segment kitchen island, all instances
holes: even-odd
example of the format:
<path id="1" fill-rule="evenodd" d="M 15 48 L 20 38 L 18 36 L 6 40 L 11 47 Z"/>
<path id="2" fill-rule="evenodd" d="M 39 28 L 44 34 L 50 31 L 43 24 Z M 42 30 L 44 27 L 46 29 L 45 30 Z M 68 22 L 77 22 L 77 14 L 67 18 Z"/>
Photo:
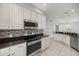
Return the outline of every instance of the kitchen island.
<path id="1" fill-rule="evenodd" d="M 56 32 L 56 34 L 61 34 L 66 35 L 70 37 L 70 47 L 71 47 L 77 50 L 78 52 L 79 50 L 79 35 L 77 33 L 65 32 Z"/>

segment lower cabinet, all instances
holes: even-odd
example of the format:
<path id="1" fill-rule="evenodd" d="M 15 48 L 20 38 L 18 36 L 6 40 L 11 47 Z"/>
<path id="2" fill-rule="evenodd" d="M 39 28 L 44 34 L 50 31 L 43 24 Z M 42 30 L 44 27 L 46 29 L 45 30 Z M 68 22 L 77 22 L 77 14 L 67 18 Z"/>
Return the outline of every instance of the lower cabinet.
<path id="1" fill-rule="evenodd" d="M 46 37 L 47 38 L 42 38 L 41 41 L 41 50 L 44 50 L 49 47 L 50 39 Z"/>
<path id="2" fill-rule="evenodd" d="M 65 44 L 68 46 L 70 46 L 70 36 L 62 34 L 54 34 L 52 38 L 54 39 L 52 40 L 55 40 Z"/>
<path id="3" fill-rule="evenodd" d="M 0 49 L 0 56 L 9 56 L 10 55 L 9 52 L 9 47 L 5 47 L 7 48 Z"/>
<path id="4" fill-rule="evenodd" d="M 10 56 L 26 56 L 26 43 L 22 43 L 22 44 L 15 45 L 10 47 Z"/>
<path id="5" fill-rule="evenodd" d="M 0 56 L 26 56 L 26 43 L 27 42 L 15 45 L 8 47 L 0 49 Z"/>

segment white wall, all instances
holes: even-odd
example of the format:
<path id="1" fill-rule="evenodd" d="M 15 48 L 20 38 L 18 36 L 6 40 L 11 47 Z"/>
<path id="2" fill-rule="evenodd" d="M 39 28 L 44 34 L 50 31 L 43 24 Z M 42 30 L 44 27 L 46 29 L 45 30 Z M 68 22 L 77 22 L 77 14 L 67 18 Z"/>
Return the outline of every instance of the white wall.
<path id="1" fill-rule="evenodd" d="M 46 18 L 46 31 L 47 35 L 52 35 L 53 34 L 52 29 L 53 28 L 52 25 L 52 21 Z"/>
<path id="2" fill-rule="evenodd" d="M 75 33 L 79 33 L 79 22 L 75 22 L 71 23 L 67 23 L 59 25 L 60 27 L 59 26 L 59 31 L 70 32 Z"/>
<path id="3" fill-rule="evenodd" d="M 48 31 L 50 34 L 53 34 L 53 32 L 55 31 L 55 27 L 54 27 L 56 23 L 57 25 L 59 25 L 62 29 L 61 31 L 69 31 L 66 27 L 65 25 L 70 25 L 70 30 L 71 32 L 79 33 L 79 30 L 78 27 L 79 27 L 79 14 L 78 13 L 74 13 L 69 15 L 69 16 L 63 16 L 58 18 L 52 18 L 51 16 L 50 18 L 47 18 L 47 24 L 48 26 L 47 26 Z M 52 20 L 51 22 L 49 21 L 48 20 Z M 51 26 L 50 26 L 50 23 L 51 23 Z M 62 24 L 62 26 L 60 26 Z M 50 26 L 50 27 L 49 26 Z"/>

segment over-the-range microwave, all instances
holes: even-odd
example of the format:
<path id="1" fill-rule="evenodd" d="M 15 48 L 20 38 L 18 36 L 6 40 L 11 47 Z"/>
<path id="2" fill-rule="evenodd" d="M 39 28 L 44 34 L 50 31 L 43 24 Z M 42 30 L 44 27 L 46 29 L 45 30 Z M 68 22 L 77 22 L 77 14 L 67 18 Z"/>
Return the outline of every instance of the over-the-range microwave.
<path id="1" fill-rule="evenodd" d="M 24 20 L 24 27 L 27 28 L 34 28 L 38 27 L 38 23 L 37 22 L 29 21 Z"/>

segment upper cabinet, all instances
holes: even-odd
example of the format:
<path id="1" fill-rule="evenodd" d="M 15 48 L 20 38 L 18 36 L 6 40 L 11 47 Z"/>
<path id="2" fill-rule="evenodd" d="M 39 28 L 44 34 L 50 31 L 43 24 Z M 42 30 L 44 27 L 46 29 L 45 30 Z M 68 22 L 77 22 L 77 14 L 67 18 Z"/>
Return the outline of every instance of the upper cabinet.
<path id="1" fill-rule="evenodd" d="M 45 29 L 46 27 L 46 19 L 45 15 L 40 14 L 34 11 L 30 10 L 26 8 L 24 8 L 24 19 L 34 21 L 32 22 L 37 22 L 38 24 L 38 29 Z"/>
<path id="2" fill-rule="evenodd" d="M 24 19 L 34 21 L 36 21 L 36 16 L 37 16 L 36 12 L 33 11 L 29 9 L 25 8 L 24 9 Z"/>
<path id="3" fill-rule="evenodd" d="M 43 15 L 41 17 L 41 25 L 43 30 L 47 29 L 46 28 L 46 17 L 47 16 Z"/>
<path id="4" fill-rule="evenodd" d="M 40 13 L 37 17 L 38 25 L 38 29 L 44 29 L 42 30 L 46 29 L 46 19 L 44 15 L 40 15 Z"/>
<path id="5" fill-rule="evenodd" d="M 24 8 L 24 19 L 29 20 L 31 19 L 31 10 L 30 10 L 26 8 Z"/>
<path id="6" fill-rule="evenodd" d="M 20 6 L 16 4 L 11 4 L 8 3 L 4 4 L 0 4 L 0 29 L 23 29 L 23 8 Z"/>
<path id="7" fill-rule="evenodd" d="M 38 25 L 38 29 L 42 29 L 42 25 L 41 22 L 42 24 L 41 16 L 39 13 L 37 17 Z"/>
<path id="8" fill-rule="evenodd" d="M 20 6 L 16 4 L 11 4 L 10 7 L 10 28 L 13 29 L 23 29 L 23 20 L 24 22 L 23 17 L 23 8 Z"/>
<path id="9" fill-rule="evenodd" d="M 31 20 L 35 22 L 38 22 L 38 29 L 45 29 L 45 22 L 46 24 L 45 20 L 46 20 L 44 15 L 42 15 L 28 8 L 25 8 L 15 3 L 7 3 L 3 4 L 0 4 L 0 29 L 24 29 L 24 19 L 29 20 Z"/>
<path id="10" fill-rule="evenodd" d="M 32 19 L 35 23 L 37 21 L 36 16 L 37 18 L 37 13 L 33 11 L 31 13 L 31 21 Z"/>
<path id="11" fill-rule="evenodd" d="M 9 24 L 10 18 L 10 16 L 9 18 L 10 14 L 10 5 L 6 3 L 4 4 L 0 4 L 0 29 L 8 29 L 9 27 L 10 22 Z"/>

